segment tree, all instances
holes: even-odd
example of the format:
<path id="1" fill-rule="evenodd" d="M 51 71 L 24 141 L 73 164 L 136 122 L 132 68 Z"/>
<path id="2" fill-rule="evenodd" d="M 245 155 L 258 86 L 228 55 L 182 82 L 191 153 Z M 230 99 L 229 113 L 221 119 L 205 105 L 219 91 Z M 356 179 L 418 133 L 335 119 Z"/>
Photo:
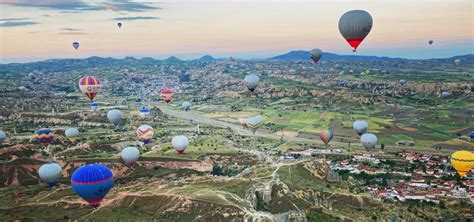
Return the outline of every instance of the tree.
<path id="1" fill-rule="evenodd" d="M 218 176 L 221 175 L 222 175 L 222 167 L 218 166 L 220 165 L 214 164 L 213 167 L 211 174 L 214 175 Z"/>

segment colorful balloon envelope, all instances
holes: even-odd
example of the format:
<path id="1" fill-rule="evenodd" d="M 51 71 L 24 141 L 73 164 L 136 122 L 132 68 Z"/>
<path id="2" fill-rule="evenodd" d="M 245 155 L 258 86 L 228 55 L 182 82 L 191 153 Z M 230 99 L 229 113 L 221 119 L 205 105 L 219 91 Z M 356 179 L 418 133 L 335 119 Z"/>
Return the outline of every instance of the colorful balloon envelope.
<path id="1" fill-rule="evenodd" d="M 147 118 L 150 114 L 150 110 L 148 108 L 144 107 L 142 107 L 139 111 L 140 118 Z"/>
<path id="2" fill-rule="evenodd" d="M 139 159 L 140 153 L 138 149 L 139 148 L 133 147 L 125 147 L 121 152 L 121 156 L 125 163 L 130 166 L 132 165 Z"/>
<path id="3" fill-rule="evenodd" d="M 35 136 L 38 141 L 39 142 L 46 146 L 51 144 L 54 138 L 54 135 L 52 130 L 47 128 L 43 128 L 36 131 L 36 136 Z"/>
<path id="4" fill-rule="evenodd" d="M 370 149 L 374 148 L 377 142 L 377 137 L 373 134 L 366 133 L 361 136 L 360 140 L 362 144 L 366 149 L 366 150 L 370 150 Z"/>
<path id="5" fill-rule="evenodd" d="M 471 139 L 474 139 L 474 131 L 472 131 L 468 134 Z"/>
<path id="6" fill-rule="evenodd" d="M 112 187 L 114 179 L 113 174 L 111 170 L 105 166 L 101 164 L 89 164 L 80 167 L 73 172 L 71 179 L 71 185 L 73 190 L 82 198 L 86 201 L 93 207 L 98 207 L 103 199 L 107 194 Z"/>
<path id="7" fill-rule="evenodd" d="M 357 133 L 360 136 L 367 132 L 368 128 L 368 123 L 366 121 L 360 120 L 358 120 L 353 123 L 353 128 Z"/>
<path id="8" fill-rule="evenodd" d="M 6 133 L 0 130 L 0 144 L 2 144 L 6 139 Z"/>
<path id="9" fill-rule="evenodd" d="M 39 168 L 38 173 L 40 178 L 43 182 L 48 184 L 51 187 L 57 184 L 61 177 L 62 168 L 57 164 L 55 163 L 46 163 L 48 164 L 44 164 Z"/>
<path id="10" fill-rule="evenodd" d="M 474 154 L 468 151 L 463 150 L 455 152 L 451 156 L 451 163 L 453 167 L 458 173 L 461 177 L 464 177 L 466 173 L 470 171 L 474 166 Z"/>
<path id="11" fill-rule="evenodd" d="M 65 133 L 66 139 L 67 137 L 70 141 L 70 142 L 74 143 L 76 137 L 80 136 L 78 135 L 80 134 L 78 129 L 76 128 L 70 128 L 66 129 Z"/>
<path id="12" fill-rule="evenodd" d="M 173 91 L 171 89 L 167 88 L 165 89 L 163 89 L 160 94 L 160 98 L 168 104 L 169 103 L 172 101 Z"/>
<path id="13" fill-rule="evenodd" d="M 80 44 L 78 43 L 80 42 L 73 42 L 72 45 L 76 50 L 78 49 Z"/>
<path id="14" fill-rule="evenodd" d="M 83 76 L 79 81 L 79 87 L 82 92 L 88 97 L 91 102 L 92 102 L 99 91 L 100 89 L 100 81 L 93 76 Z"/>
<path id="15" fill-rule="evenodd" d="M 373 21 L 371 16 L 368 12 L 361 10 L 352 10 L 343 14 L 340 19 L 338 24 L 340 33 L 346 40 L 353 49 L 354 53 L 358 47 L 361 43 L 364 40 L 371 30 L 373 25 Z"/>
<path id="16" fill-rule="evenodd" d="M 189 111 L 191 107 L 191 103 L 186 101 L 182 103 L 182 109 L 187 112 Z"/>
<path id="17" fill-rule="evenodd" d="M 247 128 L 247 122 L 249 118 L 249 115 L 244 113 L 245 114 L 241 114 L 239 118 L 239 121 L 243 128 Z"/>
<path id="18" fill-rule="evenodd" d="M 258 116 L 252 117 L 247 120 L 247 126 L 255 135 L 255 133 L 260 126 L 262 125 L 263 121 L 263 117 L 259 115 Z"/>
<path id="19" fill-rule="evenodd" d="M 320 139 L 323 141 L 325 145 L 329 145 L 328 144 L 332 139 L 334 135 L 332 130 L 324 130 L 320 132 Z"/>
<path id="20" fill-rule="evenodd" d="M 316 63 L 319 61 L 322 55 L 322 50 L 321 50 L 317 48 L 316 49 L 312 49 L 310 52 L 310 55 L 313 62 Z"/>
<path id="21" fill-rule="evenodd" d="M 248 74 L 250 75 L 246 75 L 244 79 L 246 85 L 248 89 L 252 92 L 256 89 L 260 81 L 259 77 L 257 75 L 253 74 Z"/>
<path id="22" fill-rule="evenodd" d="M 145 144 L 148 144 L 151 140 L 152 139 L 154 134 L 154 130 L 151 126 L 147 125 L 140 125 L 136 131 L 136 133 L 139 138 L 139 140 Z"/>
<path id="23" fill-rule="evenodd" d="M 98 104 L 94 102 L 92 102 L 91 105 L 91 110 L 94 111 L 98 109 Z"/>
<path id="24" fill-rule="evenodd" d="M 187 137 L 183 135 L 178 135 L 180 136 L 175 136 L 172 140 L 172 145 L 175 150 L 180 154 L 184 154 L 185 151 L 189 144 L 189 141 Z"/>
<path id="25" fill-rule="evenodd" d="M 402 79 L 399 81 L 402 86 L 405 84 L 406 84 L 407 81 L 404 79 Z"/>

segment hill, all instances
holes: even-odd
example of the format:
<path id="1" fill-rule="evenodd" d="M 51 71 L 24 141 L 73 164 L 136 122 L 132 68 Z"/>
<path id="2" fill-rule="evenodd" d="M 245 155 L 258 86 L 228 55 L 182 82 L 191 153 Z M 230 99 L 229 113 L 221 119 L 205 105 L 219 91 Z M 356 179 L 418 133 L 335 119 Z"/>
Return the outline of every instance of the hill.
<path id="1" fill-rule="evenodd" d="M 350 55 L 340 55 L 332 53 L 323 52 L 323 54 L 321 58 L 321 60 L 372 60 L 404 60 L 400 58 L 381 57 L 375 56 Z M 272 61 L 298 61 L 309 60 L 310 56 L 309 51 L 299 50 L 295 51 L 291 51 L 287 53 L 269 58 L 265 60 Z"/>

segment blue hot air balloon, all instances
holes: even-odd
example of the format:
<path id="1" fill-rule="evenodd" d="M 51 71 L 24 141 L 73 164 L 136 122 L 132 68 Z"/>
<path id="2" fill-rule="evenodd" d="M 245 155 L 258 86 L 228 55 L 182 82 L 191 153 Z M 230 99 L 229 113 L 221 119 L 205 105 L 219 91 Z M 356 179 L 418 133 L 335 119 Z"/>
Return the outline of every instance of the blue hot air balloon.
<path id="1" fill-rule="evenodd" d="M 72 44 L 75 49 L 77 50 L 79 46 L 79 42 L 73 42 Z"/>
<path id="2" fill-rule="evenodd" d="M 0 144 L 1 144 L 5 141 L 6 137 L 6 136 L 5 132 L 4 132 L 0 130 Z"/>
<path id="3" fill-rule="evenodd" d="M 186 110 L 186 112 L 190 110 L 191 104 L 191 103 L 186 101 L 182 103 L 182 107 L 185 112 Z"/>
<path id="4" fill-rule="evenodd" d="M 472 131 L 469 133 L 469 137 L 472 139 L 474 139 L 474 131 Z"/>
<path id="5" fill-rule="evenodd" d="M 91 110 L 94 111 L 98 109 L 98 104 L 96 102 L 92 102 L 94 103 L 91 103 Z"/>
<path id="6" fill-rule="evenodd" d="M 105 197 L 113 185 L 114 178 L 111 170 L 105 166 L 101 164 L 89 164 L 80 167 L 73 172 L 71 179 L 71 184 L 72 188 L 78 195 L 89 203 L 93 207 L 98 207 L 103 198 Z"/>

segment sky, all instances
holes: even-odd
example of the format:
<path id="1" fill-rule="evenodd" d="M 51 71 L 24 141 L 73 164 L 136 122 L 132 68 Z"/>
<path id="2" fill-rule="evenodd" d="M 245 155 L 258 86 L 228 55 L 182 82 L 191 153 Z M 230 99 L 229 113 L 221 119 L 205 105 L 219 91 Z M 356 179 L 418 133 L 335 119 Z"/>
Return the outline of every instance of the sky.
<path id="1" fill-rule="evenodd" d="M 144 0 L 0 0 L 0 63 L 39 61 L 54 58 L 83 58 L 95 56 L 122 58 L 126 56 L 164 58 L 172 55 L 185 59 L 197 58 L 207 54 L 217 57 L 264 58 L 282 54 L 292 50 L 309 50 L 313 48 L 319 48 L 327 52 L 342 54 L 353 54 L 352 50 L 339 32 L 338 27 L 339 18 L 344 12 L 355 9 L 361 9 L 370 13 L 374 21 L 373 27 L 370 33 L 359 47 L 357 54 L 410 58 L 439 58 L 473 53 L 474 45 L 473 8 L 473 0 L 318 0 L 310 1 L 288 0 L 273 1 L 267 0 L 223 0 L 219 1 L 179 0 L 166 0 L 160 1 Z M 81 42 L 78 51 L 71 46 L 74 41 Z M 117 28 L 117 22 L 123 22 L 122 28 Z M 430 39 L 434 41 L 433 45 L 427 44 Z"/>

